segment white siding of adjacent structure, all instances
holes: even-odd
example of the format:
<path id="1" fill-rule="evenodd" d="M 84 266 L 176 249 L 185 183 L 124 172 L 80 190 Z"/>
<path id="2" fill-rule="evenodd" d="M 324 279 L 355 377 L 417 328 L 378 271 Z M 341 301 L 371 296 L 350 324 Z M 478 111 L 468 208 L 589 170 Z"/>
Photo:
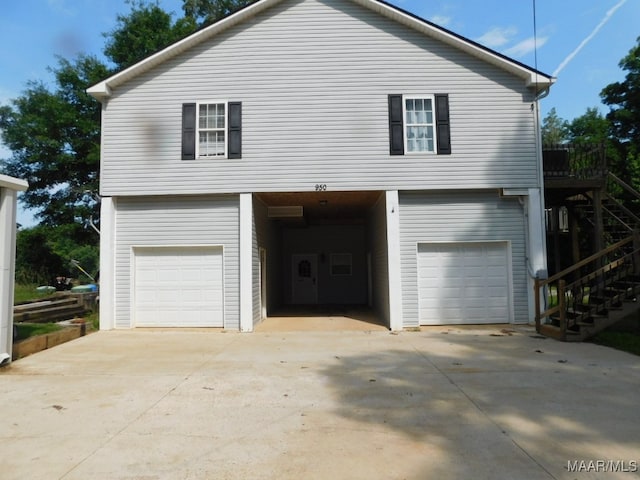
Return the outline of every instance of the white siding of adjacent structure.
<path id="1" fill-rule="evenodd" d="M 103 159 L 100 188 L 103 195 L 205 194 L 259 191 L 307 191 L 322 183 L 330 190 L 399 190 L 471 188 L 538 187 L 532 95 L 525 89 L 524 80 L 349 1 L 339 0 L 285 0 L 276 6 L 118 87 L 105 102 L 103 122 Z M 452 155 L 389 155 L 388 94 L 449 93 Z M 211 158 L 181 161 L 181 108 L 183 103 L 201 101 L 242 101 L 242 159 Z"/>
<path id="2" fill-rule="evenodd" d="M 500 198 L 497 192 L 424 193 L 400 193 L 401 262 L 403 301 L 403 318 L 405 327 L 417 327 L 419 322 L 418 301 L 417 256 L 419 243 L 489 242 L 500 241 L 509 241 L 511 247 L 513 292 L 514 304 L 514 323 L 524 323 L 528 321 L 526 256 L 525 251 L 525 220 L 523 208 L 516 198 Z"/>
<path id="3" fill-rule="evenodd" d="M 224 327 L 235 330 L 239 329 L 239 203 L 238 196 L 193 196 L 177 198 L 159 197 L 135 198 L 119 198 L 117 204 L 115 254 L 116 258 L 115 271 L 115 328 L 131 328 L 132 261 L 133 248 L 148 246 L 219 246 L 223 247 L 224 291 Z"/>

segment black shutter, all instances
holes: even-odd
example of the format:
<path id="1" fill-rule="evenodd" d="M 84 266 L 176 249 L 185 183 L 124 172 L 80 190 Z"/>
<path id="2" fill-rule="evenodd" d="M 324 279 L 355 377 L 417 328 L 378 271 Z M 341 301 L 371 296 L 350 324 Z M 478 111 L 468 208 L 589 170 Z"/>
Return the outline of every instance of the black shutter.
<path id="1" fill-rule="evenodd" d="M 403 103 L 402 95 L 388 95 L 389 123 L 390 147 L 390 155 L 404 155 L 403 108 Z"/>
<path id="2" fill-rule="evenodd" d="M 241 158 L 242 152 L 242 137 L 241 133 L 242 127 L 241 102 L 229 102 L 228 107 L 228 158 Z"/>
<path id="3" fill-rule="evenodd" d="M 451 154 L 450 126 L 449 115 L 449 103 L 448 94 L 435 94 L 436 114 L 437 147 L 437 154 Z"/>
<path id="4" fill-rule="evenodd" d="M 182 105 L 182 160 L 191 160 L 195 159 L 196 135 L 196 103 L 187 103 Z"/>

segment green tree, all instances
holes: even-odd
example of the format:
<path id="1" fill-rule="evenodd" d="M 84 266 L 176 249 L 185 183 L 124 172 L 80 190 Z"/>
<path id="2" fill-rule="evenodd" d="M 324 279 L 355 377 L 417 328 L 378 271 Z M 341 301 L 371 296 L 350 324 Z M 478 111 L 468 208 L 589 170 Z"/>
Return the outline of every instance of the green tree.
<path id="1" fill-rule="evenodd" d="M 86 88 L 108 75 L 108 70 L 96 57 L 80 56 L 74 63 L 60 58 L 58 67 L 52 70 L 57 88 L 51 92 L 43 82 L 29 82 L 22 96 L 12 101 L 10 106 L 0 106 L 0 127 L 3 141 L 14 155 L 2 163 L 3 170 L 9 175 L 26 179 L 29 183 L 29 189 L 21 196 L 21 200 L 27 207 L 35 210 L 38 218 L 46 225 L 63 225 L 93 216 L 98 217 L 97 206 L 86 198 L 86 190 L 97 192 L 98 179 L 100 125 L 100 106 L 85 92 Z"/>
<path id="2" fill-rule="evenodd" d="M 186 18 L 192 19 L 201 26 L 207 25 L 221 19 L 238 10 L 254 2 L 256 0 L 183 0 L 183 10 Z"/>
<path id="3" fill-rule="evenodd" d="M 555 108 L 552 108 L 544 118 L 541 130 L 542 132 L 542 141 L 543 145 L 559 145 L 567 142 L 568 138 L 568 122 L 558 116 Z"/>
<path id="4" fill-rule="evenodd" d="M 131 12 L 127 15 L 117 15 L 117 27 L 109 33 L 104 34 L 107 39 L 103 53 L 116 65 L 116 69 L 123 69 L 134 64 L 150 55 L 192 33 L 197 29 L 196 20 L 192 17 L 186 17 L 179 19 L 174 23 L 170 14 L 161 9 L 156 3 L 148 4 L 141 0 L 127 2 L 131 5 Z"/>
<path id="5" fill-rule="evenodd" d="M 579 144 L 606 144 L 610 139 L 610 122 L 601 114 L 597 108 L 587 108 L 586 112 L 581 116 L 576 118 L 569 123 L 567 129 L 568 139 L 570 143 Z"/>
<path id="6" fill-rule="evenodd" d="M 604 104 L 609 105 L 610 110 L 606 117 L 610 123 L 610 130 L 618 152 L 619 160 L 614 170 L 616 174 L 636 188 L 640 190 L 640 36 L 635 44 L 619 64 L 623 71 L 627 72 L 623 81 L 607 85 L 601 92 L 601 97 Z"/>
<path id="7" fill-rule="evenodd" d="M 65 260 L 55 252 L 50 243 L 53 227 L 41 226 L 36 226 L 31 228 L 19 230 L 16 237 L 16 282 L 23 284 L 33 284 L 44 285 L 51 284 L 57 275 L 65 276 L 69 274 Z"/>
<path id="8" fill-rule="evenodd" d="M 621 143 L 625 143 L 634 146 L 636 151 L 640 151 L 640 36 L 637 43 L 621 61 L 619 65 L 626 74 L 624 81 L 610 84 L 602 90 L 601 95 L 603 103 L 610 106 L 610 111 L 606 117 L 612 122 L 612 131 Z"/>

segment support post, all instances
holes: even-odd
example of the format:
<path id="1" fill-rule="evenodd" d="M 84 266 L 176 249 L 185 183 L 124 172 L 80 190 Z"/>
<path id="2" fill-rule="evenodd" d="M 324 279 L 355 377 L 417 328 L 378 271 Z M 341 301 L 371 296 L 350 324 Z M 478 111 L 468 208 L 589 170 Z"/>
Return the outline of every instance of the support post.
<path id="1" fill-rule="evenodd" d="M 558 297 L 559 315 L 560 328 L 562 337 L 562 341 L 566 339 L 567 324 L 566 323 L 566 299 L 565 297 L 566 281 L 562 279 L 558 281 L 557 293 Z"/>
<path id="2" fill-rule="evenodd" d="M 541 322 L 540 313 L 540 280 L 535 278 L 534 287 L 534 291 L 535 313 L 535 322 L 536 332 L 540 333 L 540 326 Z"/>
<path id="3" fill-rule="evenodd" d="M 252 193 L 244 193 L 240 194 L 239 205 L 239 233 L 240 239 L 239 243 L 240 247 L 239 257 L 240 263 L 240 330 L 243 332 L 249 332 L 253 331 L 253 310 L 252 251 L 252 222 L 253 216 Z"/>
<path id="4" fill-rule="evenodd" d="M 403 329 L 402 295 L 400 262 L 401 264 L 400 251 L 399 212 L 399 198 L 398 191 L 386 191 L 386 217 L 388 258 L 389 314 L 390 330 L 397 331 Z"/>
<path id="5" fill-rule="evenodd" d="M 603 218 L 602 197 L 602 193 L 601 189 L 594 189 L 593 193 L 594 213 L 594 223 L 595 227 L 594 236 L 594 253 L 600 252 L 604 247 L 604 229 Z"/>
<path id="6" fill-rule="evenodd" d="M 102 197 L 100 207 L 100 275 L 99 279 L 100 287 L 100 299 L 99 303 L 100 321 L 99 330 L 110 330 L 115 328 L 115 249 L 116 209 L 116 200 L 111 197 Z"/>

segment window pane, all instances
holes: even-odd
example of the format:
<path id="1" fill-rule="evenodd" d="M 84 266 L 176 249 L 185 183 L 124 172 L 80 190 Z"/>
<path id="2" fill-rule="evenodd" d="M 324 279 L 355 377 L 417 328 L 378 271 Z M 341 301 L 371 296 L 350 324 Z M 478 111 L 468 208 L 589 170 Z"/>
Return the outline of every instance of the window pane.
<path id="1" fill-rule="evenodd" d="M 200 132 L 199 139 L 199 156 L 219 156 L 224 155 L 225 141 L 225 136 L 224 132 L 214 131 L 210 131 L 206 132 Z"/>
<path id="2" fill-rule="evenodd" d="M 420 111 L 424 109 L 423 100 L 421 99 L 416 99 L 415 101 L 414 99 L 415 105 L 415 110 L 419 110 Z"/>
<path id="3" fill-rule="evenodd" d="M 411 111 L 414 110 L 414 101 L 411 99 L 407 99 L 406 102 L 406 109 L 407 111 Z"/>
<path id="4" fill-rule="evenodd" d="M 224 128 L 225 124 L 224 120 L 225 120 L 224 104 L 217 104 L 216 107 L 216 117 L 215 128 Z"/>
<path id="5" fill-rule="evenodd" d="M 199 128 L 207 128 L 207 105 L 200 105 L 199 110 Z"/>

